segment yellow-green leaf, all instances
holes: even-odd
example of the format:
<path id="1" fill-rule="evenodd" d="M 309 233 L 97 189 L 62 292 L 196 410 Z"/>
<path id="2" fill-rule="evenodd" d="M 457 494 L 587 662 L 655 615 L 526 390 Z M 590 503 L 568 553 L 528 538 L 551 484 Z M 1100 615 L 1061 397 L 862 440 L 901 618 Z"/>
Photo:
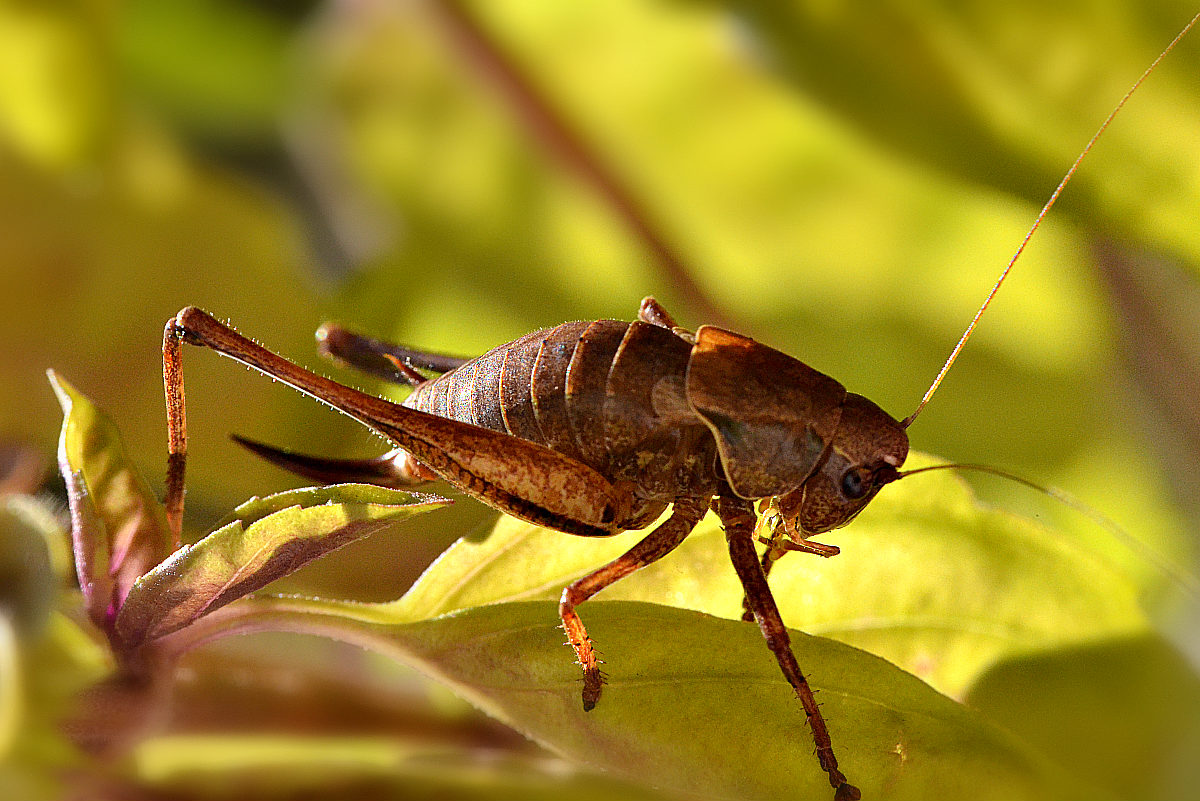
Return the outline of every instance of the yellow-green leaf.
<path id="1" fill-rule="evenodd" d="M 1194 666 L 1159 636 L 1144 634 L 1037 653 L 1004 661 L 984 675 L 971 690 L 966 702 L 1078 775 L 1090 776 L 1122 798 L 1190 798 L 1200 785 L 1200 711 L 1200 682 Z"/>
<path id="2" fill-rule="evenodd" d="M 134 758 L 139 773 L 146 783 L 167 793 L 180 792 L 207 797 L 226 795 L 229 787 L 268 787 L 265 797 L 281 799 L 303 797 L 437 799 L 441 801 L 551 801 L 664 801 L 664 797 L 645 787 L 570 766 L 556 759 L 498 752 L 481 757 L 478 749 L 452 744 L 399 737 L 194 736 L 159 737 L 137 748 Z"/>
<path id="3" fill-rule="evenodd" d="M 801 554 L 780 560 L 770 578 L 786 624 L 861 647 L 889 660 L 956 697 L 988 666 L 1008 655 L 1144 630 L 1149 623 L 1138 602 L 1144 585 L 1119 562 L 1110 560 L 1062 531 L 980 505 L 964 482 L 948 474 L 928 474 L 891 485 L 848 527 L 817 538 L 840 546 L 843 553 L 828 560 Z M 566 584 L 627 550 L 647 532 L 630 532 L 604 540 L 583 540 L 504 517 L 484 540 L 459 540 L 430 568 L 404 598 L 385 608 L 396 622 L 407 622 L 484 604 L 518 600 L 557 599 Z M 674 553 L 602 591 L 597 600 L 639 600 L 698 610 L 725 617 L 740 617 L 742 596 L 717 520 L 710 515 Z M 595 600 L 581 610 L 585 619 Z"/>
<path id="4" fill-rule="evenodd" d="M 727 799 L 832 798 L 832 791 L 816 760 L 802 710 L 778 669 L 755 625 L 658 605 L 622 602 L 589 604 L 584 618 L 605 659 L 607 685 L 594 711 L 582 710 L 580 673 L 563 641 L 554 603 L 509 603 L 480 607 L 418 623 L 389 625 L 374 609 L 299 599 L 260 599 L 262 620 L 298 626 L 319 621 L 322 630 L 412 663 L 495 716 L 576 762 L 635 778 L 668 791 Z M 842 767 L 866 798 L 1059 799 L 1096 796 L 1086 780 L 1071 780 L 1017 738 L 878 657 L 830 640 L 793 632 L 793 644 L 823 707 Z"/>
<path id="5" fill-rule="evenodd" d="M 441 507 L 448 502 L 431 496 L 362 485 L 340 485 L 294 490 L 249 501 L 235 510 L 239 518 L 175 553 L 137 581 L 116 618 L 116 630 L 125 645 L 131 647 L 172 632 L 229 603 L 303 567 L 308 562 L 403 519 Z"/>
<path id="6" fill-rule="evenodd" d="M 67 485 L 72 514 L 72 533 L 77 571 L 90 617 L 103 627 L 119 607 L 136 579 L 171 553 L 171 545 L 163 509 L 136 468 L 127 458 L 120 434 L 110 418 L 52 370 L 47 375 L 63 409 L 64 420 L 59 441 L 59 466 Z"/>

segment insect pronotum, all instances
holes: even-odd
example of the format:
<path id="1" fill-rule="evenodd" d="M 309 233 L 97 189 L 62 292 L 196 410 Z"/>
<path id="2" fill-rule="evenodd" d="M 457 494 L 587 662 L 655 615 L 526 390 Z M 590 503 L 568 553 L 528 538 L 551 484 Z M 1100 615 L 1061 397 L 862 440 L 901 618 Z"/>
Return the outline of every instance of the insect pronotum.
<path id="1" fill-rule="evenodd" d="M 186 436 L 182 366 L 182 343 L 206 346 L 322 400 L 388 438 L 397 448 L 377 459 L 352 461 L 301 456 L 254 443 L 244 443 L 272 461 L 319 480 L 357 480 L 399 487 L 441 478 L 509 515 L 576 535 L 601 536 L 648 526 L 670 507 L 670 516 L 624 555 L 569 584 L 560 598 L 560 617 L 584 673 L 583 706 L 591 710 L 604 687 L 596 655 L 576 608 L 605 587 L 671 552 L 711 507 L 723 522 L 731 560 L 745 592 L 746 617 L 756 620 L 785 677 L 803 704 L 818 756 L 839 801 L 861 797 L 839 768 L 825 721 L 791 649 L 788 634 L 766 580 L 773 561 L 792 549 L 832 557 L 838 548 L 810 541 L 810 536 L 847 524 L 885 485 L 918 471 L 900 471 L 908 452 L 907 430 L 933 395 L 1028 242 L 1088 152 L 1138 86 L 1197 21 L 1197 15 L 1167 47 L 1112 110 L 1056 188 L 912 414 L 901 421 L 799 361 L 744 336 L 709 325 L 687 332 L 653 298 L 644 299 L 635 322 L 604 320 L 568 323 L 533 333 L 469 360 L 409 350 L 328 327 L 320 335 L 325 353 L 362 369 L 413 385 L 403 405 L 390 402 L 323 378 L 263 348 L 199 309 L 187 307 L 167 323 L 164 335 L 164 369 L 169 441 L 166 506 L 176 540 L 182 523 Z M 772 530 L 765 554 L 757 553 L 755 500 L 772 499 L 783 533 Z M 430 380 L 417 368 L 441 374 Z"/>

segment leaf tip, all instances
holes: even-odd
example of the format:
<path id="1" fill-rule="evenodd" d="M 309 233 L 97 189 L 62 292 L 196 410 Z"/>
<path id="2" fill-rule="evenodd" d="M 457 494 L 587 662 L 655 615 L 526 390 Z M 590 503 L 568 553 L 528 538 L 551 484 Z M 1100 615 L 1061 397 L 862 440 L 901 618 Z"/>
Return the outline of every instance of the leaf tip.
<path id="1" fill-rule="evenodd" d="M 75 393 L 75 389 L 52 368 L 48 368 L 46 371 L 47 378 L 64 412 L 69 413 L 72 401 L 72 397 Z"/>

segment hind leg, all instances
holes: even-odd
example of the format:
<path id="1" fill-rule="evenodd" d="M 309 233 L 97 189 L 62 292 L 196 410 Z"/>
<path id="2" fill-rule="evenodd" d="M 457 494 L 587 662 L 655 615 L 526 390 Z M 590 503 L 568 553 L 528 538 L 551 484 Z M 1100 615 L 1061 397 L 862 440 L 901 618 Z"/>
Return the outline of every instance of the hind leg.
<path id="1" fill-rule="evenodd" d="M 420 464 L 474 497 L 502 511 L 532 523 L 583 536 L 610 536 L 623 528 L 626 521 L 636 517 L 629 494 L 620 491 L 594 468 L 542 445 L 504 433 L 412 409 L 345 386 L 298 366 L 252 341 L 210 315 L 194 307 L 187 307 L 165 324 L 163 346 L 163 374 L 167 408 L 168 460 L 165 504 L 172 533 L 177 537 L 181 526 L 187 438 L 182 361 L 183 344 L 207 347 L 310 395 L 368 426 L 414 457 Z"/>
<path id="2" fill-rule="evenodd" d="M 467 358 L 414 350 L 373 338 L 351 332 L 335 324 L 326 323 L 317 332 L 318 350 L 322 355 L 371 375 L 397 384 L 414 386 L 426 380 L 415 368 L 425 369 L 438 373 L 449 372 L 467 362 Z"/>
<path id="3" fill-rule="evenodd" d="M 394 488 L 407 488 L 438 479 L 437 475 L 423 466 L 407 452 L 398 448 L 376 457 L 361 459 L 341 459 L 302 454 L 281 449 L 232 434 L 233 441 L 269 462 L 287 471 L 324 484 L 349 483 L 362 483 Z"/>

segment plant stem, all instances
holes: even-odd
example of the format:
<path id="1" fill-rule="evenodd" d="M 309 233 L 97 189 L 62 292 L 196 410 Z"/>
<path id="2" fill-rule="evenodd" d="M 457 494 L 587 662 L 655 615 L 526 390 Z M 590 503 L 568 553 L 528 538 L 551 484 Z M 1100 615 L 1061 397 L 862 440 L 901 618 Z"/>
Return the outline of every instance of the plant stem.
<path id="1" fill-rule="evenodd" d="M 570 123 L 567 118 L 535 84 L 521 67 L 479 22 L 468 7 L 459 0 L 444 0 L 427 4 L 428 9 L 437 17 L 466 61 L 472 64 L 480 75 L 489 80 L 528 131 L 556 158 L 588 183 L 615 212 L 653 255 L 669 284 L 700 319 L 718 325 L 730 325 L 729 317 L 693 277 L 693 272 L 679 252 L 668 240 L 648 209 L 616 172 Z"/>

